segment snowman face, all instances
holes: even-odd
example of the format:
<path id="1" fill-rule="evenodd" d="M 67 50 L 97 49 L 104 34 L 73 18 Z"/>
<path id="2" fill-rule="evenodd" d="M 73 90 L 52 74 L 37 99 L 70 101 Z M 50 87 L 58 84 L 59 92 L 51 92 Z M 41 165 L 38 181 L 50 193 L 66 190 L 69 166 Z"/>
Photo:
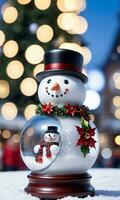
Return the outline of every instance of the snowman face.
<path id="1" fill-rule="evenodd" d="M 50 76 L 43 79 L 40 84 L 38 90 L 38 96 L 41 103 L 44 104 L 50 103 L 54 105 L 63 105 L 67 104 L 74 105 L 82 105 L 84 101 L 85 97 L 86 94 L 84 85 L 80 79 L 71 76 L 63 75 L 53 75 L 55 76 Z"/>
<path id="2" fill-rule="evenodd" d="M 51 133 L 46 133 L 44 136 L 44 140 L 46 143 L 51 142 L 49 143 L 54 142 L 58 142 L 59 143 L 60 138 L 59 134 Z"/>

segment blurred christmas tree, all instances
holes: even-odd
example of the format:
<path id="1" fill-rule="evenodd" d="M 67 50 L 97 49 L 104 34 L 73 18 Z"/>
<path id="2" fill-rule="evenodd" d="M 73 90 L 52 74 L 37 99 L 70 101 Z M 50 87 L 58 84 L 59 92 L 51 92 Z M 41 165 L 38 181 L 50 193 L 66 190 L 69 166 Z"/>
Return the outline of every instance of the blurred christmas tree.
<path id="1" fill-rule="evenodd" d="M 44 65 L 42 64 L 44 53 L 47 50 L 53 48 L 66 48 L 75 50 L 82 53 L 84 57 L 84 64 L 86 64 L 90 61 L 91 55 L 90 50 L 82 45 L 84 45 L 81 39 L 81 35 L 87 30 L 87 22 L 85 18 L 77 14 L 84 10 L 86 6 L 85 0 L 33 0 L 11 0 L 4 4 L 1 10 L 2 16 L 1 28 L 0 33 L 0 47 L 1 45 L 0 58 L 1 67 L 0 76 L 0 87 L 1 111 L 2 117 L 8 120 L 13 120 L 19 113 L 19 115 L 24 113 L 25 118 L 31 118 L 35 113 L 35 103 L 38 103 L 36 92 L 37 92 L 37 84 L 34 78 L 35 75 L 42 70 L 44 70 Z"/>

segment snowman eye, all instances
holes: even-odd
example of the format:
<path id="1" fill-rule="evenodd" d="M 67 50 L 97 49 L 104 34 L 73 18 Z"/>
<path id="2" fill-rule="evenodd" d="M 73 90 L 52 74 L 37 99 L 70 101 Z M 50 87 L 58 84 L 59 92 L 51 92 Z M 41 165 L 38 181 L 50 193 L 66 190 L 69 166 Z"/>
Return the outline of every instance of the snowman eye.
<path id="1" fill-rule="evenodd" d="M 50 78 L 47 82 L 48 84 L 51 83 L 51 79 Z"/>
<path id="2" fill-rule="evenodd" d="M 68 80 L 64 80 L 65 85 L 66 84 L 69 84 L 69 81 Z"/>

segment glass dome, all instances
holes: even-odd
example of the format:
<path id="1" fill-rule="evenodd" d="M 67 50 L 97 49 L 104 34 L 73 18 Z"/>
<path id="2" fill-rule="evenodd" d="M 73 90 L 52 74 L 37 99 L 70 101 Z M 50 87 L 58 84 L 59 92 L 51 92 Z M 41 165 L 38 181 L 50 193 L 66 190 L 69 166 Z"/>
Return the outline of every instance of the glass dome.
<path id="1" fill-rule="evenodd" d="M 61 147 L 62 139 L 62 128 L 60 123 L 56 118 L 52 117 L 36 115 L 31 119 L 27 122 L 21 134 L 21 141 L 20 145 L 21 153 L 22 158 L 27 167 L 32 171 L 41 171 L 45 169 L 51 165 L 54 162 L 58 155 Z"/>

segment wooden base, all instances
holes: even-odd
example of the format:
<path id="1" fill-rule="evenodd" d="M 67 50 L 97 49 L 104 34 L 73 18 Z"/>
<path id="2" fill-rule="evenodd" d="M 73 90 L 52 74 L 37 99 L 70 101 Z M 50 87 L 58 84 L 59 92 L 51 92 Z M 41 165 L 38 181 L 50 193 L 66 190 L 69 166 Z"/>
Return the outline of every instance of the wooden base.
<path id="1" fill-rule="evenodd" d="M 69 196 L 83 198 L 89 196 L 87 195 L 94 196 L 95 194 L 95 190 L 91 184 L 90 181 L 91 177 L 92 176 L 87 173 L 81 174 L 63 175 L 53 175 L 55 176 L 41 175 L 36 173 L 32 173 L 28 175 L 29 183 L 27 187 L 25 189 L 26 192 L 32 194 L 30 195 L 35 196 L 41 199 L 42 200 L 54 200 L 62 198 Z"/>

